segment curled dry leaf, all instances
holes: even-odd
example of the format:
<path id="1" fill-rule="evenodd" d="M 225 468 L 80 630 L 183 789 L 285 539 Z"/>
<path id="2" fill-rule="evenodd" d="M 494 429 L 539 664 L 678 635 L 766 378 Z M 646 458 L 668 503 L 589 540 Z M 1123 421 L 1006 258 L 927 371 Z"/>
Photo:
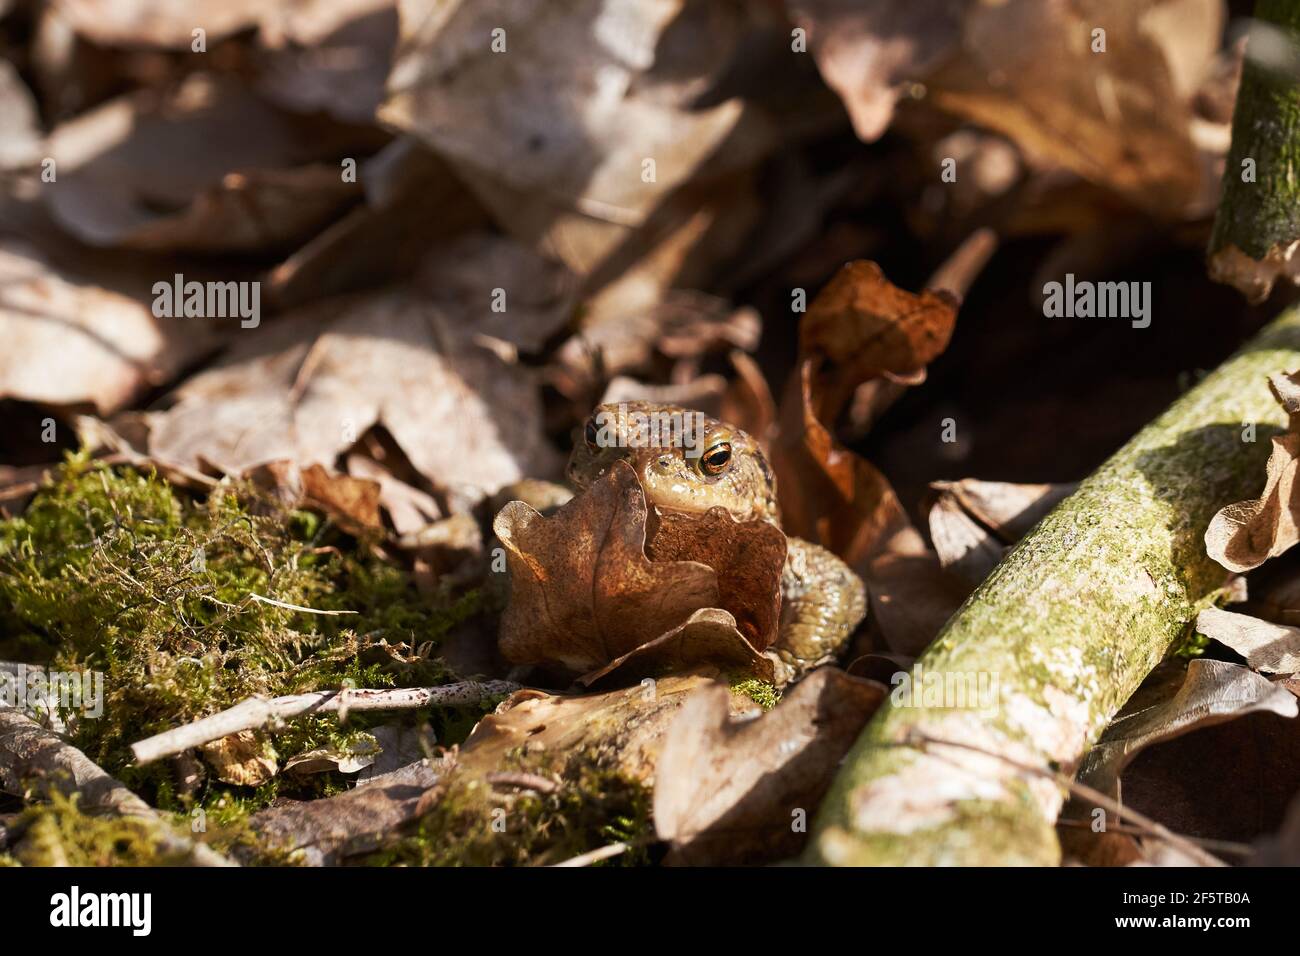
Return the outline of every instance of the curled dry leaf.
<path id="1" fill-rule="evenodd" d="M 258 464 L 279 459 L 329 466 L 373 425 L 382 424 L 411 463 L 433 488 L 469 505 L 507 483 L 529 474 L 547 474 L 557 467 L 557 456 L 542 434 L 539 398 L 527 372 L 460 338 L 453 317 L 407 293 L 392 292 L 320 303 L 246 334 L 221 363 L 189 379 L 174 394 L 172 408 L 150 416 L 149 454 L 195 468 L 207 466 L 228 474 L 242 474 Z"/>
<path id="2" fill-rule="evenodd" d="M 816 669 L 784 698 L 774 710 L 754 720 L 732 721 L 728 688 L 717 683 L 696 691 L 669 727 L 655 775 L 654 816 L 658 836 L 672 844 L 669 862 L 712 865 L 788 858 L 798 853 L 803 839 L 791 822 L 801 810 L 806 817 L 815 811 L 839 762 L 886 694 L 884 685 L 848 676 L 836 668 Z"/>
<path id="3" fill-rule="evenodd" d="M 1208 659 L 1195 659 L 1189 664 L 1184 681 L 1172 697 L 1118 717 L 1086 756 L 1079 774 L 1081 780 L 1103 792 L 1114 793 L 1124 767 L 1146 747 L 1198 729 L 1231 720 L 1249 713 L 1268 711 L 1284 717 L 1295 717 L 1300 710 L 1295 696 L 1282 687 L 1239 665 Z"/>
<path id="4" fill-rule="evenodd" d="M 306 239 L 361 195 L 359 184 L 344 182 L 331 151 L 344 145 L 326 130 L 302 130 L 233 80 L 194 75 L 170 95 L 146 91 L 119 97 L 54 129 L 48 144 L 58 170 L 58 188 L 41 191 L 58 222 L 87 244 L 154 250 L 187 250 L 205 252 L 252 251 L 284 247 Z"/>
<path id="5" fill-rule="evenodd" d="M 214 777 L 222 782 L 239 786 L 256 787 L 270 780 L 278 771 L 277 755 L 270 741 L 255 730 L 245 730 L 201 745 L 199 750 L 203 758 L 212 769 Z"/>
<path id="6" fill-rule="evenodd" d="M 381 750 L 378 740 L 372 734 L 356 734 L 345 748 L 319 748 L 296 756 L 286 761 L 283 768 L 284 772 L 303 776 L 332 771 L 337 771 L 345 774 L 356 773 L 374 764 Z"/>
<path id="7" fill-rule="evenodd" d="M 800 349 L 805 359 L 818 359 L 815 405 L 823 421 L 832 422 L 859 384 L 884 376 L 894 380 L 913 381 L 946 349 L 954 329 L 959 299 L 947 290 L 912 293 L 891 284 L 877 264 L 866 260 L 847 263 L 818 294 L 800 323 Z"/>
<path id="8" fill-rule="evenodd" d="M 1300 455 L 1300 432 L 1297 427 L 1300 408 L 1300 371 L 1270 376 L 1269 383 L 1275 397 L 1291 418 L 1287 433 L 1272 438 L 1272 449 L 1266 468 L 1266 483 L 1260 498 L 1234 503 L 1220 510 L 1212 519 L 1205 533 L 1206 550 L 1210 557 L 1229 570 L 1240 573 L 1257 567 L 1265 561 L 1286 551 L 1300 539 L 1300 489 L 1296 483 L 1297 459 Z"/>
<path id="9" fill-rule="evenodd" d="M 213 340 L 200 320 L 157 318 L 143 297 L 102 285 L 41 255 L 35 249 L 15 240 L 0 240 L 0 373 L 0 396 L 60 406 L 92 405 L 102 414 L 118 410 L 148 391 L 164 384 L 213 346 Z"/>
<path id="10" fill-rule="evenodd" d="M 543 665 L 594 681 L 617 671 L 640 674 L 639 665 L 679 668 L 694 663 L 715 663 L 770 675 L 770 663 L 759 653 L 775 639 L 775 606 L 785 554 L 784 535 L 762 520 L 738 524 L 721 510 L 696 518 L 698 527 L 673 522 L 662 543 L 664 554 L 690 556 L 686 559 L 651 560 L 646 551 L 647 504 L 634 470 L 619 461 L 599 479 L 548 519 L 521 502 L 510 502 L 494 520 L 494 530 L 505 547 L 511 582 L 510 601 L 501 619 L 500 650 L 510 662 Z M 736 550 L 726 554 L 700 543 L 712 532 L 733 543 Z M 716 570 L 695 557 L 718 560 Z"/>
<path id="11" fill-rule="evenodd" d="M 1260 673 L 1289 675 L 1300 672 L 1300 629 L 1271 623 L 1248 615 L 1226 611 L 1216 608 L 1207 608 L 1198 615 L 1196 625 L 1199 632 L 1223 644 L 1245 658 L 1249 667 Z"/>
<path id="12" fill-rule="evenodd" d="M 860 572 L 877 555 L 892 548 L 919 554 L 924 547 L 889 482 L 877 468 L 837 442 L 815 412 L 814 363 L 810 360 L 803 362 L 796 378 L 792 379 L 781 406 L 781 427 L 773 449 L 773 467 L 776 473 L 785 531 L 825 546 Z"/>

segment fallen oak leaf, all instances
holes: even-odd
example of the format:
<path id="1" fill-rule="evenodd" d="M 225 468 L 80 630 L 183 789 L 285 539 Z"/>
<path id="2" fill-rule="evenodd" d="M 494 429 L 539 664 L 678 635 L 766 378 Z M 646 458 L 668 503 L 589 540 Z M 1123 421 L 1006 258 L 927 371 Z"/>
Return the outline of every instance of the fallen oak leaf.
<path id="1" fill-rule="evenodd" d="M 804 839 L 790 823 L 798 809 L 810 813 L 819 803 L 838 764 L 887 693 L 884 685 L 849 676 L 834 667 L 818 668 L 792 690 L 774 710 L 754 720 L 731 720 L 730 695 L 725 685 L 713 684 L 694 693 L 670 726 L 656 767 L 654 817 L 658 836 L 672 844 L 668 863 L 718 864 L 787 858 L 797 854 Z"/>
<path id="2" fill-rule="evenodd" d="M 615 462 L 601 477 L 546 519 L 523 502 L 510 502 L 495 518 L 493 528 L 505 548 L 510 578 L 510 599 L 501 619 L 499 645 L 504 658 L 514 663 L 548 666 L 593 682 L 629 662 L 642 647 L 649 660 L 676 667 L 699 663 L 750 661 L 754 670 L 770 673 L 760 652 L 775 639 L 775 618 L 761 612 L 749 618 L 755 645 L 742 634 L 723 600 L 724 590 L 743 616 L 751 598 L 730 576 L 724 589 L 717 570 L 697 560 L 651 560 L 646 550 L 647 503 L 635 471 L 626 462 Z M 753 573 L 754 593 L 767 603 L 778 586 L 784 559 L 784 536 L 779 549 L 772 546 L 772 528 L 764 521 L 743 522 L 741 533 L 768 542 L 753 553 L 768 565 Z M 684 553 L 693 545 L 688 534 L 670 532 L 664 546 Z M 700 520 L 715 525 L 728 515 L 711 513 Z M 703 609 L 716 609 L 727 616 L 709 615 L 690 620 Z"/>
<path id="3" fill-rule="evenodd" d="M 1239 573 L 1250 570 L 1287 550 L 1300 540 L 1300 487 L 1296 483 L 1297 461 L 1300 456 L 1300 431 L 1297 426 L 1297 413 L 1300 409 L 1300 371 L 1269 376 L 1269 384 L 1274 396 L 1291 417 L 1287 433 L 1272 438 L 1272 450 L 1266 466 L 1266 485 L 1259 498 L 1235 503 L 1222 508 L 1211 520 L 1204 535 L 1207 554 L 1228 570 Z"/>

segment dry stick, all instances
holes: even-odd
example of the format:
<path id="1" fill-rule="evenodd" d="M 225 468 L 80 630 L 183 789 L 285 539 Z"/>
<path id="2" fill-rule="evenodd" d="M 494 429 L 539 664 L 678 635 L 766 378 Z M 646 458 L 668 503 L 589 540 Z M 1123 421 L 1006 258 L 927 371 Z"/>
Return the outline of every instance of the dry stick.
<path id="1" fill-rule="evenodd" d="M 1053 781 L 1026 778 L 987 758 L 950 761 L 901 744 L 915 732 L 983 748 L 1039 766 L 1074 767 L 1227 574 L 1205 554 L 1203 533 L 1216 510 L 1259 493 L 1272 432 L 1287 422 L 1267 386 L 1267 375 L 1300 367 L 1300 310 L 1279 318 L 1125 445 L 1051 512 L 1009 553 L 946 625 L 914 666 L 914 693 L 902 694 L 902 684 L 875 716 L 845 760 L 818 814 L 808 852 L 810 861 L 841 864 L 1058 864 L 1061 852 L 1054 825 L 1066 792 Z M 941 690 L 991 688 L 999 692 L 985 713 L 930 693 L 937 680 Z"/>
<path id="2" fill-rule="evenodd" d="M 468 706 L 522 689 L 520 684 L 501 680 L 483 682 L 469 681 L 442 686 L 388 689 L 347 689 L 322 691 L 271 698 L 253 697 L 221 712 L 135 743 L 131 747 L 137 763 L 143 765 L 246 730 L 251 730 L 308 713 L 417 709 L 429 706 Z"/>
<path id="3" fill-rule="evenodd" d="M 210 847 L 177 834 L 163 817 L 127 787 L 88 758 L 85 754 L 19 711 L 8 707 L 0 707 L 0 784 L 13 793 L 21 793 L 24 786 L 33 785 L 47 798 L 54 793 L 79 795 L 79 807 L 86 812 L 102 812 L 139 820 L 155 834 L 164 854 L 188 858 L 196 866 L 230 866 L 234 865 Z"/>
<path id="4" fill-rule="evenodd" d="M 1250 844 L 1209 838 L 1194 837 L 1184 835 L 1184 838 L 1207 851 L 1244 857 L 1252 856 L 1257 849 Z M 1111 832 L 1143 837 L 1152 836 L 1149 829 L 1136 825 L 1119 822 L 1107 828 Z M 1057 822 L 1058 826 L 1071 828 L 1092 830 L 1093 822 L 1086 819 L 1066 817 L 1060 817 Z"/>

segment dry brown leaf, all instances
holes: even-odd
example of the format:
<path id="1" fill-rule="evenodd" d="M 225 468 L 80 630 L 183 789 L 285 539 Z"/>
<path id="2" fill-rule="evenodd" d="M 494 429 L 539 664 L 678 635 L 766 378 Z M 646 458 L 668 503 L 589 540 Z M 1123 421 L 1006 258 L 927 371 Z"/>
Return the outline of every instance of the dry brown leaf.
<path id="1" fill-rule="evenodd" d="M 218 365 L 191 378 L 175 392 L 171 409 L 150 415 L 149 451 L 152 456 L 197 468 L 207 465 L 227 474 L 241 474 L 259 464 L 278 459 L 329 466 L 370 428 L 381 423 L 420 474 L 461 508 L 468 507 L 501 486 L 526 475 L 547 475 L 558 468 L 558 457 L 542 435 L 539 399 L 527 372 L 464 340 L 467 325 L 408 293 L 394 292 L 323 302 L 244 335 Z"/>
<path id="2" fill-rule="evenodd" d="M 540 234 L 568 213 L 587 218 L 599 232 L 588 237 L 594 258 L 601 259 L 668 194 L 691 178 L 727 139 L 732 143 L 745 109 L 739 99 L 697 109 L 696 103 L 730 61 L 744 26 L 743 10 L 694 0 L 670 0 L 653 4 L 616 0 L 591 0 L 531 7 L 504 0 L 436 4 L 428 0 L 402 0 L 401 37 L 389 79 L 389 97 L 378 113 L 384 122 L 417 135 L 448 159 L 504 221 L 520 223 L 512 232 Z M 653 175 L 642 174 L 645 160 L 653 160 Z M 505 52 L 493 52 L 493 43 L 505 43 Z"/>
<path id="3" fill-rule="evenodd" d="M 1185 679 L 1174 695 L 1166 700 L 1123 713 L 1113 721 L 1100 740 L 1085 757 L 1079 775 L 1084 782 L 1106 793 L 1114 793 L 1125 766 L 1145 748 L 1200 728 L 1228 721 L 1255 712 L 1269 712 L 1285 717 L 1295 717 L 1300 711 L 1295 696 L 1245 667 L 1212 659 L 1194 659 L 1189 664 Z"/>
<path id="4" fill-rule="evenodd" d="M 745 522 L 733 533 L 747 545 L 736 564 L 721 573 L 695 560 L 657 561 L 646 556 L 647 503 L 635 473 L 626 463 L 618 462 L 587 489 L 547 519 L 520 501 L 508 504 L 494 521 L 494 530 L 506 549 L 511 581 L 510 601 L 501 619 L 500 649 L 511 662 L 544 665 L 575 676 L 591 672 L 591 680 L 609 675 L 611 664 L 623 669 L 639 652 L 655 664 L 720 663 L 731 665 L 747 660 L 754 671 L 770 672 L 770 663 L 758 653 L 775 639 L 775 630 L 754 634 L 757 646 L 745 639 L 722 598 L 740 598 L 736 616 L 765 625 L 764 613 L 778 584 L 785 555 L 784 536 L 777 543 L 765 521 Z M 710 513 L 699 520 L 713 526 L 728 515 Z M 725 619 L 716 614 L 693 617 L 701 609 L 721 610 Z M 734 590 L 742 582 L 754 590 L 740 595 Z M 690 536 L 681 534 L 684 551 Z"/>
<path id="5" fill-rule="evenodd" d="M 803 358 L 817 360 L 816 408 L 824 421 L 832 421 L 860 384 L 881 377 L 915 383 L 928 365 L 947 348 L 955 323 L 959 301 L 952 293 L 941 290 L 914 294 L 892 285 L 877 264 L 866 260 L 847 263 L 816 296 L 800 323 L 800 347 Z"/>
<path id="6" fill-rule="evenodd" d="M 307 238 L 361 196 L 359 184 L 346 182 L 331 152 L 342 144 L 327 128 L 300 129 L 234 81 L 198 74 L 169 95 L 146 91 L 120 97 L 55 128 L 48 141 L 59 179 L 42 193 L 58 223 L 91 245 L 208 252 L 251 251 L 286 247 Z"/>
<path id="7" fill-rule="evenodd" d="M 184 367 L 211 349 L 215 343 L 201 320 L 156 318 L 145 298 L 99 284 L 52 261 L 24 243 L 6 239 L 0 244 L 0 396 L 61 406 L 91 405 L 102 414 L 113 412 L 172 379 Z"/>
<path id="8" fill-rule="evenodd" d="M 797 854 L 805 832 L 792 826 L 800 810 L 806 818 L 814 812 L 840 761 L 887 692 L 881 684 L 852 677 L 830 667 L 815 670 L 783 699 L 775 710 L 756 719 L 737 722 L 730 719 L 730 693 L 718 683 L 695 692 L 668 730 L 655 775 L 654 817 L 659 838 L 673 843 L 669 862 L 713 865 L 783 859 Z"/>
<path id="9" fill-rule="evenodd" d="M 823 545 L 861 573 L 875 556 L 892 549 L 920 554 L 925 548 L 887 479 L 871 464 L 837 442 L 815 412 L 812 378 L 813 360 L 803 362 L 781 405 L 781 428 L 773 450 L 773 468 L 776 473 L 784 528 L 788 533 Z"/>
<path id="10" fill-rule="evenodd" d="M 1297 411 L 1300 407 L 1300 372 L 1272 375 L 1268 381 L 1275 397 L 1292 418 L 1288 433 L 1272 437 L 1272 450 L 1266 468 L 1266 483 L 1260 498 L 1234 503 L 1220 510 L 1211 520 L 1205 533 L 1207 555 L 1229 570 L 1240 573 L 1254 568 L 1289 549 L 1300 539 L 1300 487 L 1296 483 L 1297 459 L 1300 455 L 1300 434 L 1297 430 Z"/>
<path id="11" fill-rule="evenodd" d="M 1193 138 L 1192 94 L 1218 48 L 1226 12 L 1223 0 L 1082 0 L 1078 2 L 1010 0 L 1004 3 L 969 3 L 963 20 L 961 52 L 925 77 L 928 98 L 938 107 L 1008 136 L 1036 167 L 1063 168 L 1117 192 L 1138 207 L 1163 217 L 1182 218 L 1204 210 L 1218 187 Z M 1095 28 L 1105 29 L 1105 53 L 1093 52 Z"/>
<path id="12" fill-rule="evenodd" d="M 257 787 L 274 777 L 278 769 L 276 752 L 270 741 L 256 731 L 246 730 L 203 744 L 198 748 L 203 758 L 212 769 L 213 776 L 222 782 L 238 786 Z"/>
<path id="13" fill-rule="evenodd" d="M 1199 632 L 1223 644 L 1245 658 L 1248 666 L 1259 673 L 1291 675 L 1300 672 L 1300 629 L 1271 623 L 1251 616 L 1208 607 L 1199 613 L 1195 624 Z"/>
<path id="14" fill-rule="evenodd" d="M 927 647 L 970 593 L 971 586 L 942 567 L 933 552 L 917 553 L 885 553 L 870 562 L 864 576 L 870 596 L 870 629 L 879 633 L 889 649 L 898 654 L 916 657 Z"/>
<path id="15" fill-rule="evenodd" d="M 867 143 L 878 139 L 889 126 L 897 101 L 905 94 L 910 83 L 920 79 L 960 42 L 962 21 L 968 0 L 916 0 L 906 3 L 862 3 L 857 0 L 787 0 L 792 19 L 807 32 L 808 43 L 826 83 L 840 95 L 852 119 L 857 136 Z"/>

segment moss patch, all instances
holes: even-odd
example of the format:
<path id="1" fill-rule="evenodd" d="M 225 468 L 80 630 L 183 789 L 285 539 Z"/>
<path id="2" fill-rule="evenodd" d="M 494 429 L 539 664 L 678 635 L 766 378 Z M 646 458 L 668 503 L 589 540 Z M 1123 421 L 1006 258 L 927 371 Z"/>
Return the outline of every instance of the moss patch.
<path id="1" fill-rule="evenodd" d="M 272 696 L 344 686 L 419 686 L 445 682 L 450 677 L 432 652 L 447 629 L 477 610 L 476 595 L 429 598 L 416 593 L 405 570 L 377 556 L 371 541 L 356 541 L 313 513 L 290 509 L 246 486 L 223 486 L 202 500 L 181 495 L 158 476 L 108 466 L 74 455 L 50 478 L 23 515 L 0 523 L 0 655 L 73 672 L 103 673 L 103 716 L 76 720 L 73 743 L 164 809 L 188 809 L 191 801 L 175 798 L 166 765 L 131 768 L 128 743 L 217 711 L 255 694 Z M 332 717 L 308 717 L 290 724 L 275 741 L 282 759 L 319 747 L 346 746 L 348 736 L 392 715 L 361 715 L 345 729 Z M 357 612 L 338 616 L 305 613 L 267 603 L 259 598 L 315 609 Z M 195 799 L 210 809 L 226 792 L 211 785 Z M 272 800 L 285 785 L 278 777 L 257 802 Z M 329 789 L 328 774 L 310 786 Z"/>
<path id="2" fill-rule="evenodd" d="M 588 755 L 578 754 L 568 760 L 557 789 L 549 793 L 495 786 L 480 777 L 452 778 L 433 809 L 422 818 L 415 832 L 387 851 L 371 859 L 371 863 L 432 866 L 501 866 L 550 865 L 616 842 L 630 843 L 630 849 L 607 861 L 607 865 L 631 866 L 649 863 L 647 845 L 653 836 L 651 790 L 630 775 L 597 763 Z M 555 779 L 546 762 L 514 755 L 506 767 Z"/>

